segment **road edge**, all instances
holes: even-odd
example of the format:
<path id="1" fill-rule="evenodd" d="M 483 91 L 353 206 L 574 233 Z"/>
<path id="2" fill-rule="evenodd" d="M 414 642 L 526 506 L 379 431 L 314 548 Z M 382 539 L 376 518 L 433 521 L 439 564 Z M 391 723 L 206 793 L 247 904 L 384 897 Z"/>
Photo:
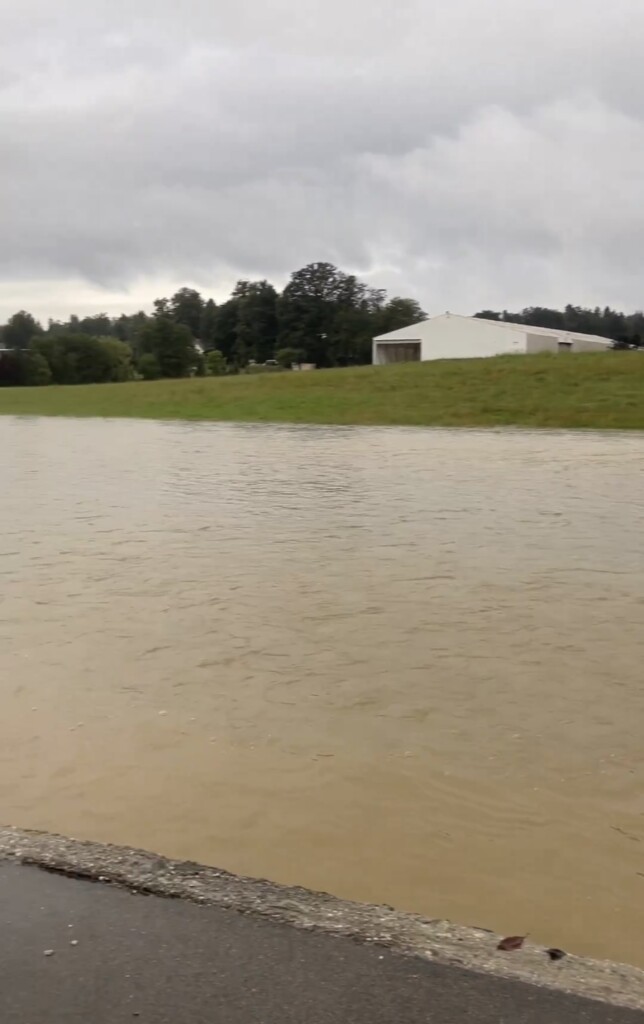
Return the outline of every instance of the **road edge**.
<path id="1" fill-rule="evenodd" d="M 255 915 L 303 930 L 315 930 L 369 944 L 382 946 L 401 954 L 455 966 L 630 1008 L 644 1009 L 644 970 L 607 961 L 597 961 L 571 955 L 553 963 L 543 948 L 527 943 L 519 952 L 499 953 L 496 948 L 500 937 L 487 929 L 467 927 L 397 911 L 387 906 L 354 903 L 326 894 L 241 876 L 196 863 L 172 860 L 143 850 L 78 840 L 52 834 L 0 826 L 0 859 L 11 860 L 80 879 L 118 885 L 138 893 L 181 899 Z"/>

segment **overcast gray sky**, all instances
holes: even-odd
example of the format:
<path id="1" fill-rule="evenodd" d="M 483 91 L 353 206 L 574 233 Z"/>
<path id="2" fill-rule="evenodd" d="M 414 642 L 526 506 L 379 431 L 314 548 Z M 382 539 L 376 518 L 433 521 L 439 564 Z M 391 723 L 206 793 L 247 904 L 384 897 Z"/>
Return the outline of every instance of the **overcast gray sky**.
<path id="1" fill-rule="evenodd" d="M 644 306 L 644 3 L 640 0 L 384 0 L 60 0 L 24 0 L 19 13 L 13 0 L 0 0 L 0 320 L 23 306 L 41 317 L 138 308 L 186 283 L 222 299 L 238 277 L 266 277 L 281 286 L 291 271 L 314 260 L 329 260 L 381 287 L 418 298 L 430 313 L 572 302 L 632 309 Z"/>

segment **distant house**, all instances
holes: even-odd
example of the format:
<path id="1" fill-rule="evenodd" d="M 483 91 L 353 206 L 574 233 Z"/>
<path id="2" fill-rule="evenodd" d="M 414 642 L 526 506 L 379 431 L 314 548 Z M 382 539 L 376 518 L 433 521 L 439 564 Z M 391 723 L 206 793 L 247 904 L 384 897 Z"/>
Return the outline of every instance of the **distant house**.
<path id="1" fill-rule="evenodd" d="M 446 313 L 377 337 L 373 339 L 373 363 L 377 365 L 408 361 L 422 361 L 484 357 L 506 354 L 529 354 L 541 352 L 597 352 L 612 348 L 613 340 L 605 337 L 464 316 Z"/>

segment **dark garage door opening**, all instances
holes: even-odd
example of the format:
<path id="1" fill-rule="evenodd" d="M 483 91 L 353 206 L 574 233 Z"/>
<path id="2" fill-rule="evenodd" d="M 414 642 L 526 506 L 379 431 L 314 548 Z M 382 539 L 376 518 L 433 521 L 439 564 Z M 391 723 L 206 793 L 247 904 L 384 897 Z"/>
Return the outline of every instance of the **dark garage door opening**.
<path id="1" fill-rule="evenodd" d="M 379 365 L 402 362 L 413 361 L 420 361 L 421 351 L 421 347 L 420 342 L 391 342 L 389 343 L 377 343 L 376 350 L 376 363 Z"/>

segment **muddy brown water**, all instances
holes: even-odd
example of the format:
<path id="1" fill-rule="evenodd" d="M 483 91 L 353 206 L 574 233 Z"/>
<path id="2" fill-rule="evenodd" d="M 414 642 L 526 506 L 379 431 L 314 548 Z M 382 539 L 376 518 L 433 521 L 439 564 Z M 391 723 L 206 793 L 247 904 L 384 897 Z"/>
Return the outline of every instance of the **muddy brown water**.
<path id="1" fill-rule="evenodd" d="M 247 426 L 2 418 L 0 427 L 0 821 L 134 845 L 247 873 L 513 933 L 529 930 L 536 940 L 582 953 L 644 964 L 644 436 L 637 435 Z"/>

